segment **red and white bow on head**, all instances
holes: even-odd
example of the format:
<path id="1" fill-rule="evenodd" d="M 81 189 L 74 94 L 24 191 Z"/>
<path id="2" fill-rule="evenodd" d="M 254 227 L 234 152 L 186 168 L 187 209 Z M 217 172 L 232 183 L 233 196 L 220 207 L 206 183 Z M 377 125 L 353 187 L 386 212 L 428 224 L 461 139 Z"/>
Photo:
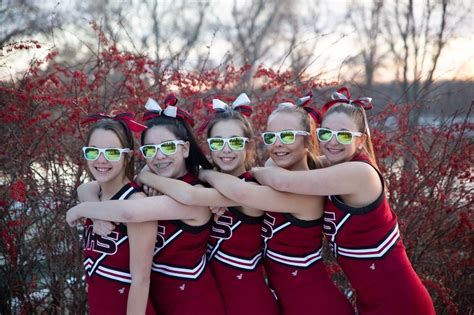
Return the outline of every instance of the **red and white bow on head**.
<path id="1" fill-rule="evenodd" d="M 134 120 L 134 115 L 131 113 L 127 112 L 125 113 L 121 113 L 114 116 L 109 115 L 105 113 L 98 113 L 87 116 L 80 124 L 84 124 L 92 122 L 96 122 L 103 119 L 111 119 L 117 121 L 121 121 L 125 123 L 129 128 L 131 131 L 136 132 L 141 132 L 145 129 L 147 128 L 147 127 L 139 123 Z"/>
<path id="2" fill-rule="evenodd" d="M 226 103 L 218 99 L 213 99 L 212 104 L 212 108 L 214 112 L 224 111 L 230 108 L 234 110 L 236 110 L 240 111 L 242 115 L 248 116 L 252 113 L 251 102 L 246 93 L 241 93 L 237 98 L 232 104 L 230 107 L 227 103 Z"/>
<path id="3" fill-rule="evenodd" d="M 288 102 L 280 103 L 279 106 L 292 107 L 302 107 L 311 117 L 317 124 L 321 124 L 321 115 L 319 111 L 319 110 L 309 106 L 309 104 L 313 98 L 313 94 L 310 90 L 306 95 L 296 100 L 295 104 Z"/>
<path id="4" fill-rule="evenodd" d="M 373 108 L 372 98 L 368 97 L 364 97 L 352 100 L 351 95 L 347 87 L 342 87 L 331 95 L 332 100 L 328 102 L 323 106 L 321 110 L 323 114 L 327 112 L 328 109 L 334 105 L 339 103 L 343 103 L 360 107 L 365 110 L 369 110 Z"/>
<path id="5" fill-rule="evenodd" d="M 145 107 L 147 110 L 143 116 L 143 120 L 146 121 L 162 115 L 169 117 L 176 118 L 180 118 L 189 123 L 193 128 L 194 124 L 194 121 L 192 117 L 188 112 L 183 109 L 179 108 L 175 106 L 178 100 L 172 93 L 166 97 L 164 102 L 165 104 L 165 109 L 162 109 L 160 105 L 154 99 L 150 98 L 146 101 Z"/>

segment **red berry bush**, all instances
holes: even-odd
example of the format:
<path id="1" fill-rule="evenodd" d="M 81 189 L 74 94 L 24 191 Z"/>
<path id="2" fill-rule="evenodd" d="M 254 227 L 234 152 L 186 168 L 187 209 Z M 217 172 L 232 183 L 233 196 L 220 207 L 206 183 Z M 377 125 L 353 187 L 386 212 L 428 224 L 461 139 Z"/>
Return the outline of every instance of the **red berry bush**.
<path id="1" fill-rule="evenodd" d="M 241 92 L 248 92 L 255 106 L 252 118 L 257 134 L 264 129 L 267 117 L 276 103 L 286 100 L 294 100 L 311 89 L 321 102 L 329 97 L 324 88 L 337 84 L 303 77 L 290 72 L 278 72 L 261 66 L 254 71 L 251 66 L 236 67 L 231 64 L 197 73 L 163 68 L 161 63 L 145 56 L 120 51 L 97 30 L 101 44 L 92 59 L 73 66 L 57 60 L 59 52 L 53 51 L 42 60 L 35 60 L 20 80 L 0 83 L 0 119 L 3 138 L 0 148 L 0 277 L 0 314 L 27 314 L 45 312 L 49 314 L 86 313 L 86 298 L 79 231 L 66 226 L 65 211 L 76 203 L 75 188 L 86 178 L 85 165 L 79 154 L 85 135 L 79 121 L 88 113 L 130 111 L 137 113 L 139 119 L 148 96 L 160 101 L 171 91 L 179 97 L 180 104 L 192 113 L 199 125 L 208 116 L 208 105 L 214 97 L 231 102 Z M 473 218 L 471 206 L 473 199 L 473 126 L 469 119 L 473 105 L 466 104 L 466 111 L 432 125 L 410 125 L 410 113 L 418 104 L 388 105 L 370 117 L 373 140 L 381 169 L 385 176 L 390 203 L 398 215 L 405 245 L 413 265 L 430 292 L 440 315 L 473 312 Z M 39 48 L 40 44 L 32 41 L 9 46 L 9 55 L 19 50 Z M 328 268 L 343 288 L 347 288 L 339 268 L 330 259 Z M 258 162 L 264 161 L 265 155 L 260 144 Z"/>

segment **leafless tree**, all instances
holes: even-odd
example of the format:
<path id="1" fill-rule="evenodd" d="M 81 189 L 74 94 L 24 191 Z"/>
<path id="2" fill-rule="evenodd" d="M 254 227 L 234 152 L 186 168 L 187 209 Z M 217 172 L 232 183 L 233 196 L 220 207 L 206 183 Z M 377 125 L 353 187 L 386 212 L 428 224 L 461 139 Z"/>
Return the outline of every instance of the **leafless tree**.
<path id="1" fill-rule="evenodd" d="M 417 1 L 413 0 L 398 0 L 386 5 L 384 28 L 386 32 L 386 42 L 389 46 L 390 53 L 393 58 L 397 81 L 402 89 L 404 102 L 418 102 L 426 106 L 431 87 L 436 78 L 436 72 L 440 57 L 450 39 L 454 36 L 456 28 L 470 10 L 462 10 L 462 2 L 451 0 L 442 0 L 438 1 L 430 0 Z M 412 122 L 417 124 L 423 106 L 413 114 Z"/>
<path id="2" fill-rule="evenodd" d="M 357 43 L 360 53 L 352 59 L 357 63 L 362 63 L 364 68 L 365 80 L 365 85 L 368 89 L 372 88 L 375 73 L 383 61 L 383 50 L 380 29 L 382 22 L 382 18 L 383 0 L 372 0 L 367 7 L 368 2 L 363 2 L 352 0 L 348 8 L 348 12 L 347 16 L 352 26 L 356 32 Z"/>
<path id="3" fill-rule="evenodd" d="M 0 1 L 0 25 L 3 25 L 0 29 L 0 47 L 1 47 L 19 37 L 25 37 L 34 34 L 50 34 L 51 28 L 60 26 L 62 20 L 55 15 L 55 7 L 51 9 L 46 8 L 37 4 L 36 1 L 28 0 L 20 0 L 18 1 Z"/>

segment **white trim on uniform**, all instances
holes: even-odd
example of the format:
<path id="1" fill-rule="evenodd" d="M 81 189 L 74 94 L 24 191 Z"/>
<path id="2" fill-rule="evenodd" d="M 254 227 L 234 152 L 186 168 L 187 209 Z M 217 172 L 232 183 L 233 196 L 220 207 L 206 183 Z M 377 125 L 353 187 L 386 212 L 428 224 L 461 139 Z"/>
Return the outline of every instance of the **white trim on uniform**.
<path id="1" fill-rule="evenodd" d="M 318 261 L 322 259 L 322 248 L 320 247 L 317 251 L 302 257 L 285 255 L 277 253 L 267 248 L 266 254 L 266 258 L 287 265 L 298 267 L 308 267 Z"/>
<path id="2" fill-rule="evenodd" d="M 221 251 L 219 251 L 215 254 L 215 258 L 220 261 L 228 265 L 230 265 L 241 269 L 248 270 L 254 270 L 258 264 L 262 256 L 262 253 L 259 253 L 252 258 L 250 259 L 246 259 L 240 258 L 226 254 Z"/>
<path id="3" fill-rule="evenodd" d="M 181 278 L 192 279 L 196 279 L 202 274 L 205 269 L 206 263 L 206 256 L 204 255 L 198 264 L 194 267 L 190 268 L 176 267 L 163 264 L 159 264 L 153 263 L 152 266 L 152 271 L 162 274 L 176 277 Z"/>
<path id="4" fill-rule="evenodd" d="M 378 246 L 370 248 L 364 248 L 354 249 L 337 246 L 337 254 L 343 256 L 355 258 L 379 258 L 383 256 L 396 244 L 399 239 L 400 235 L 398 224 L 396 224 L 393 230 Z"/>

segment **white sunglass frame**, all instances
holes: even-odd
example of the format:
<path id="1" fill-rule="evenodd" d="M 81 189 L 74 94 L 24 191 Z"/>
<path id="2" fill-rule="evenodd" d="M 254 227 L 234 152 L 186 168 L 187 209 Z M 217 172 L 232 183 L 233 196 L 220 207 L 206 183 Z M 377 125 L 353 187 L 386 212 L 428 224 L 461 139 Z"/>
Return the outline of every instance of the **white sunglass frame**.
<path id="1" fill-rule="evenodd" d="M 277 132 L 269 131 L 261 133 L 261 136 L 264 144 L 268 146 L 269 145 L 273 145 L 276 143 L 276 139 L 278 138 L 282 144 L 287 145 L 293 144 L 296 140 L 296 135 L 308 136 L 310 133 L 306 131 L 298 130 L 293 130 L 289 129 L 291 130 L 285 130 Z M 294 134 L 294 139 L 293 141 L 289 143 L 284 143 L 282 140 L 281 135 L 282 133 L 286 133 L 289 132 Z M 275 141 L 272 143 L 267 144 L 265 141 L 265 135 L 268 134 L 275 134 Z"/>
<path id="2" fill-rule="evenodd" d="M 182 145 L 186 144 L 186 142 L 182 140 L 168 140 L 170 141 L 165 141 L 161 143 L 157 144 L 147 144 L 140 147 L 139 149 L 142 155 L 145 159 L 153 159 L 160 150 L 162 154 L 166 156 L 170 156 L 176 154 L 178 146 L 178 145 Z M 176 146 L 176 151 L 170 154 L 167 154 L 163 151 L 161 147 L 165 144 L 169 144 L 167 143 L 174 143 Z M 155 149 L 155 153 L 150 157 L 145 156 L 144 151 L 143 151 L 145 147 L 154 147 Z"/>
<path id="3" fill-rule="evenodd" d="M 107 161 L 112 162 L 116 162 L 120 161 L 121 158 L 123 153 L 129 153 L 134 151 L 128 148 L 118 148 L 114 147 L 104 148 L 100 148 L 88 146 L 84 146 L 83 148 L 82 146 L 83 157 L 88 161 L 95 161 L 99 159 L 101 154 L 102 154 Z M 107 150 L 118 150 L 120 153 L 119 158 L 116 160 L 110 160 L 105 153 L 106 151 Z M 87 158 L 86 153 L 87 148 L 88 149 L 94 149 L 99 151 L 99 153 L 96 159 L 91 159 Z"/>
<path id="4" fill-rule="evenodd" d="M 346 145 L 352 144 L 354 140 L 354 137 L 359 137 L 363 135 L 363 133 L 361 132 L 357 132 L 346 130 L 340 130 L 336 131 L 328 128 L 317 128 L 316 131 L 317 137 L 320 142 L 325 142 L 323 143 L 330 142 L 334 136 L 336 140 L 339 144 Z M 347 143 L 342 143 L 337 137 L 339 133 L 347 133 L 351 134 L 351 141 Z M 319 130 L 327 131 L 331 132 L 331 137 L 327 140 L 322 140 L 319 135 Z"/>
<path id="5" fill-rule="evenodd" d="M 247 143 L 249 142 L 249 138 L 240 136 L 234 136 L 236 137 L 223 138 L 217 137 L 213 137 L 207 138 L 207 142 L 210 150 L 213 152 L 215 152 L 222 151 L 226 145 L 232 150 L 235 151 L 241 151 L 245 149 L 245 143 Z M 233 139 L 243 139 L 244 141 L 244 146 L 240 149 L 234 149 L 230 146 L 230 142 L 229 141 Z M 211 146 L 211 141 L 215 139 L 222 140 L 225 142 L 220 150 L 213 150 Z"/>

